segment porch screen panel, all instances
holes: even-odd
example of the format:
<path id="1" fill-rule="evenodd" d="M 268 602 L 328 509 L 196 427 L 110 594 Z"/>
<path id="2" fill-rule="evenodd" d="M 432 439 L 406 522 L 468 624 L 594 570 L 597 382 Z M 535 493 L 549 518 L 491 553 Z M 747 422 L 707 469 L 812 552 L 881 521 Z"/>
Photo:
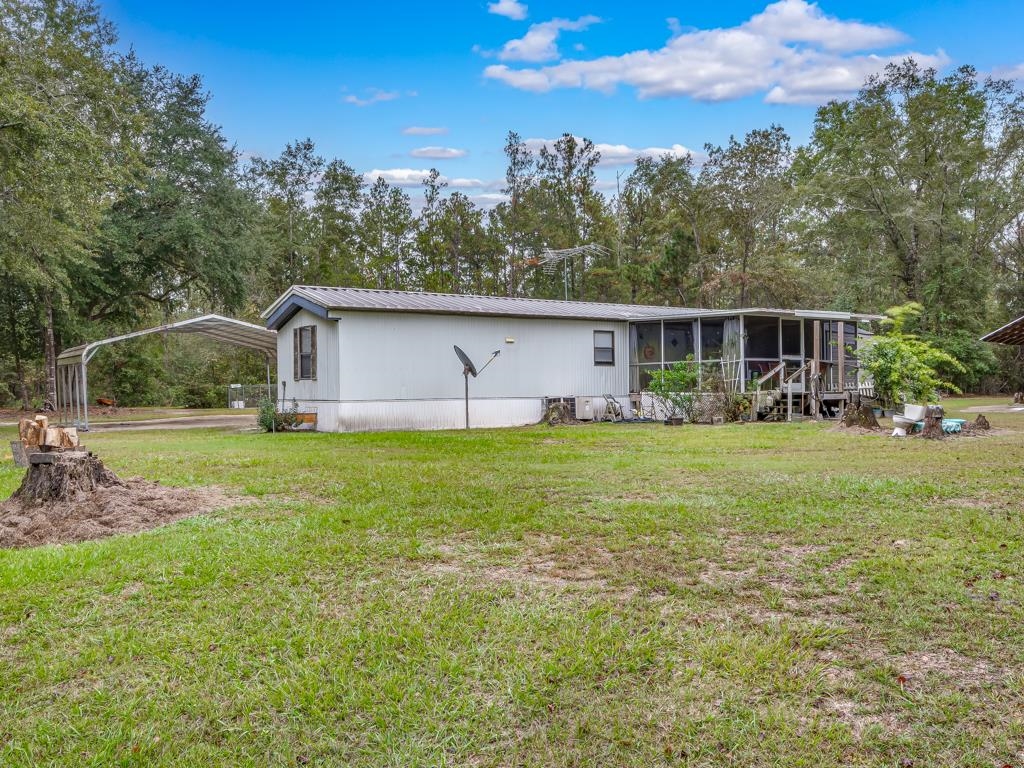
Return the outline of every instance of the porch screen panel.
<path id="1" fill-rule="evenodd" d="M 694 323 L 690 321 L 681 322 L 665 321 L 664 326 L 664 359 L 666 363 L 686 360 L 688 356 L 693 355 L 695 351 L 694 344 Z"/>
<path id="2" fill-rule="evenodd" d="M 661 322 L 655 323 L 638 323 L 633 325 L 633 344 L 631 344 L 631 363 L 646 364 L 661 363 L 662 356 Z"/>
<path id="3" fill-rule="evenodd" d="M 662 322 L 649 322 L 647 323 L 635 323 L 630 326 L 630 391 L 639 392 L 647 388 L 652 371 L 661 370 L 662 362 Z"/>
<path id="4" fill-rule="evenodd" d="M 716 360 L 721 359 L 723 350 L 725 327 L 725 321 L 720 319 L 702 319 L 701 324 L 701 356 L 703 360 Z"/>
<path id="5" fill-rule="evenodd" d="M 785 357 L 799 357 L 802 355 L 801 344 L 801 322 L 798 320 L 782 320 L 782 355 Z"/>
<path id="6" fill-rule="evenodd" d="M 780 360 L 779 349 L 779 327 L 777 318 L 771 318 L 748 316 L 745 319 L 746 343 L 746 356 L 751 359 L 768 360 Z"/>

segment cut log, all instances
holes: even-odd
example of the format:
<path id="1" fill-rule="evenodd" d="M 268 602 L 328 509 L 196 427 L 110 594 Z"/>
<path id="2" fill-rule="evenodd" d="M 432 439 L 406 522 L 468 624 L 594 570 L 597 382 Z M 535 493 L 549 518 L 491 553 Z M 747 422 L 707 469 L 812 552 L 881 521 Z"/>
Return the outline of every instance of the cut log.
<path id="1" fill-rule="evenodd" d="M 75 449 L 79 444 L 76 428 L 49 427 L 45 431 L 45 435 L 42 444 L 48 448 L 55 449 Z"/>
<path id="2" fill-rule="evenodd" d="M 30 455 L 30 466 L 20 486 L 10 498 L 38 502 L 73 501 L 83 494 L 90 493 L 101 487 L 124 486 L 123 482 L 112 472 L 105 467 L 100 459 L 84 451 L 70 451 L 58 453 L 39 453 Z M 34 461 L 39 456 L 40 462 Z"/>
<path id="3" fill-rule="evenodd" d="M 19 421 L 19 438 L 22 444 L 27 448 L 34 448 L 39 446 L 41 441 L 37 423 L 31 419 L 24 418 Z"/>
<path id="4" fill-rule="evenodd" d="M 38 416 L 34 419 L 21 419 L 19 423 L 19 438 L 28 453 L 41 449 L 48 450 L 66 450 L 76 448 L 80 445 L 76 428 L 56 427 L 49 427 L 46 416 Z"/>

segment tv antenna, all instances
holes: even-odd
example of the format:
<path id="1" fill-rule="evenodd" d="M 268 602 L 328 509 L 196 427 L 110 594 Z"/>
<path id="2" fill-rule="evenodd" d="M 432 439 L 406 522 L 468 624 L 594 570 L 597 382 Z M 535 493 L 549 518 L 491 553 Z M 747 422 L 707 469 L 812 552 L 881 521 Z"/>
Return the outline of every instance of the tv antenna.
<path id="1" fill-rule="evenodd" d="M 569 269 L 573 259 L 577 256 L 581 256 L 585 260 L 587 256 L 607 256 L 612 252 L 604 246 L 592 243 L 582 245 L 568 248 L 558 249 L 544 248 L 541 253 L 538 262 L 544 272 L 550 275 L 555 273 L 560 263 L 563 267 L 563 276 L 565 300 L 569 300 Z"/>
<path id="2" fill-rule="evenodd" d="M 456 354 L 463 365 L 463 373 L 465 381 L 465 428 L 470 430 L 469 407 L 469 378 L 471 375 L 475 378 L 486 369 L 495 358 L 500 354 L 500 350 L 495 350 L 485 364 L 478 370 L 468 355 L 458 346 L 454 344 L 454 349 Z"/>

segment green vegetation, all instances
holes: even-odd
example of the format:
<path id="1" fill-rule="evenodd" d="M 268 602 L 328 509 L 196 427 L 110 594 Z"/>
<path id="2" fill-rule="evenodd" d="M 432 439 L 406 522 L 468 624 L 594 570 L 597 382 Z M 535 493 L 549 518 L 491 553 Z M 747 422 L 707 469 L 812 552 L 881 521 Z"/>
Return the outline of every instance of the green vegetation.
<path id="1" fill-rule="evenodd" d="M 0 258 L 0 407 L 54 400 L 53 356 L 63 347 L 199 312 L 225 312 L 252 319 L 290 284 L 317 284 L 538 297 L 633 302 L 712 308 L 777 306 L 877 312 L 907 300 L 921 303 L 919 337 L 963 362 L 952 381 L 963 390 L 1024 390 L 1024 364 L 1009 351 L 996 355 L 977 338 L 1024 311 L 1024 96 L 1011 81 L 983 78 L 968 65 L 942 76 L 907 59 L 868 79 L 857 97 L 820 107 L 808 143 L 795 147 L 783 127 L 774 124 L 705 148 L 708 159 L 697 167 L 690 156 L 640 157 L 613 199 L 598 190 L 599 150 L 591 140 L 568 134 L 538 149 L 511 129 L 506 138 L 505 200 L 485 211 L 432 170 L 423 177 L 423 207 L 414 213 L 410 193 L 379 178 L 371 183 L 341 158 L 324 158 L 309 137 L 288 143 L 276 157 L 242 158 L 206 113 L 209 96 L 199 75 L 182 75 L 118 52 L 114 31 L 91 0 L 0 0 Z M 217 402 L 224 383 L 263 381 L 259 361 L 182 365 L 179 360 L 203 352 L 188 344 L 186 356 L 152 339 L 98 359 L 93 391 L 128 405 L 200 405 Z M 542 250 L 587 244 L 605 246 L 601 254 L 573 259 L 564 274 L 540 269 Z"/>
<path id="2" fill-rule="evenodd" d="M 680 361 L 665 369 L 652 372 L 648 389 L 661 404 L 669 418 L 679 417 L 688 422 L 694 421 L 695 410 L 699 397 L 698 389 L 699 387 L 700 371 L 698 364 L 694 362 L 691 355 L 687 361 Z"/>
<path id="3" fill-rule="evenodd" d="M 920 317 L 923 307 L 915 302 L 887 310 L 888 320 L 883 322 L 885 332 L 872 338 L 855 353 L 860 365 L 871 374 L 876 394 L 884 406 L 897 407 L 904 403 L 928 404 L 938 402 L 940 390 L 957 393 L 962 392 L 955 384 L 943 377 L 940 371 L 948 372 L 949 376 L 966 373 L 966 368 L 953 356 L 912 334 L 906 332 L 907 323 Z"/>
<path id="4" fill-rule="evenodd" d="M 1017 765 L 1024 736 L 1024 521 L 1020 469 L 1024 449 L 1024 415 L 989 413 L 996 435 L 937 442 L 854 434 L 811 423 L 672 428 L 632 425 L 394 434 L 95 433 L 87 441 L 115 471 L 181 485 L 215 484 L 245 496 L 242 506 L 138 535 L 66 547 L 0 552 L 0 765 L 190 765 L 769 766 Z M 14 489 L 21 473 L 0 462 L 0 498 Z M 993 400 L 946 401 L 947 413 Z"/>

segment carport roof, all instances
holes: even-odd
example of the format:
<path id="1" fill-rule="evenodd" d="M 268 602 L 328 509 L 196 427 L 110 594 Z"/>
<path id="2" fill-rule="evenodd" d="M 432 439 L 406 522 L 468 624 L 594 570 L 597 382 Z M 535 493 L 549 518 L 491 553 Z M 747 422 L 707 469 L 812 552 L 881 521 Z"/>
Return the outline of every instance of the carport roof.
<path id="1" fill-rule="evenodd" d="M 1024 315 L 981 338 L 982 341 L 1012 345 L 1024 345 Z"/>
<path id="2" fill-rule="evenodd" d="M 276 358 L 276 331 L 236 319 L 211 314 L 107 338 L 69 348 L 60 353 L 57 359 L 58 365 L 62 366 L 88 363 L 98 349 L 103 346 L 155 333 L 191 333 L 203 335 L 230 344 L 256 350 Z"/>

